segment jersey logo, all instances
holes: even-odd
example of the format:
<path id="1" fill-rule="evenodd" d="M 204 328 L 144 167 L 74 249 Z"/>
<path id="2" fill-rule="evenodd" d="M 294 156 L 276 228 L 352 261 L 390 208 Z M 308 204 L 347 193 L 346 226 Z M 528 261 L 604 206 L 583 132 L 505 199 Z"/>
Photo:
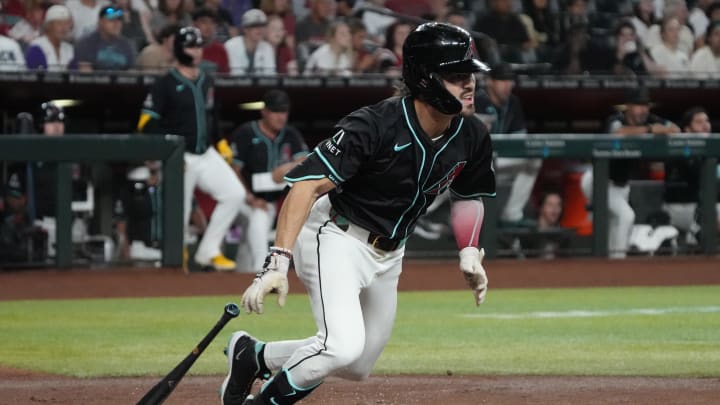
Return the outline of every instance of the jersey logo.
<path id="1" fill-rule="evenodd" d="M 340 144 L 345 133 L 343 129 L 340 129 L 332 138 L 333 143 L 336 145 Z"/>
<path id="2" fill-rule="evenodd" d="M 176 85 L 176 92 L 180 92 L 183 91 L 184 87 L 184 84 L 178 84 L 180 85 Z"/>
<path id="3" fill-rule="evenodd" d="M 424 191 L 427 194 L 434 195 L 438 195 L 445 191 L 451 185 L 454 180 L 460 173 L 466 164 L 465 160 L 456 164 L 443 178 L 429 189 Z"/>
<path id="4" fill-rule="evenodd" d="M 393 148 L 395 152 L 399 152 L 408 147 L 411 146 L 412 142 L 410 142 L 404 145 L 399 145 L 396 143 Z"/>
<path id="5" fill-rule="evenodd" d="M 325 141 L 323 145 L 325 150 L 331 154 L 331 155 L 336 157 L 342 154 L 342 149 L 339 145 L 343 138 L 345 133 L 343 129 L 338 130 L 331 138 Z"/>

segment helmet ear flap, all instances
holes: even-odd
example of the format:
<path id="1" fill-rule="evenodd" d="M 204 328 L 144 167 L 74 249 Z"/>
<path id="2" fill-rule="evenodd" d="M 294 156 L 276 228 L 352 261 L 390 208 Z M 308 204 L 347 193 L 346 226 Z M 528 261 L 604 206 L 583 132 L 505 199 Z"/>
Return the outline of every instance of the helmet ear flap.
<path id="1" fill-rule="evenodd" d="M 442 79 L 439 74 L 434 72 L 429 74 L 430 89 L 429 90 L 430 94 L 436 95 L 432 101 L 428 100 L 431 105 L 438 109 L 441 113 L 452 115 L 459 114 L 462 110 L 462 103 L 448 91 L 444 84 Z"/>

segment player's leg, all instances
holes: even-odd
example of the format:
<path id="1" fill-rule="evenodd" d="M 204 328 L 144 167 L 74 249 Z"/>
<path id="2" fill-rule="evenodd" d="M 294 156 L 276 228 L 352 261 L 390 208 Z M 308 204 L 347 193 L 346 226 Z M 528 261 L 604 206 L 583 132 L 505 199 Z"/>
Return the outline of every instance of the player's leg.
<path id="1" fill-rule="evenodd" d="M 200 156 L 195 155 L 188 153 L 184 154 L 185 169 L 183 179 L 184 183 L 183 218 L 183 222 L 185 239 L 187 240 L 189 236 L 188 233 L 189 222 L 192 209 L 192 201 L 195 187 L 197 183 L 201 163 L 200 160 Z"/>
<path id="2" fill-rule="evenodd" d="M 369 376 L 373 367 L 390 338 L 395 319 L 397 303 L 397 287 L 402 265 L 402 255 L 395 258 L 395 262 L 386 263 L 386 269 L 378 275 L 372 285 L 362 291 L 360 297 L 366 333 L 363 353 L 355 362 L 333 374 L 350 380 L 363 380 Z"/>
<path id="3" fill-rule="evenodd" d="M 509 196 L 501 217 L 505 221 L 517 222 L 522 220 L 524 216 L 524 209 L 530 197 L 542 163 L 541 159 L 521 159 L 524 164 L 518 167 L 515 173 Z"/>
<path id="4" fill-rule="evenodd" d="M 235 268 L 235 263 L 223 257 L 220 249 L 223 238 L 242 207 L 246 207 L 245 198 L 246 193 L 244 188 L 233 171 L 214 148 L 210 148 L 202 156 L 202 168 L 198 177 L 198 187 L 214 198 L 217 202 L 195 256 L 196 261 L 203 266 L 211 264 L 219 270 L 231 270 Z"/>
<path id="5" fill-rule="evenodd" d="M 628 201 L 629 197 L 629 185 L 621 187 L 615 185 L 611 183 L 608 188 L 608 211 L 613 220 L 610 224 L 608 231 L 609 241 L 608 245 L 610 258 L 625 258 L 629 245 L 630 236 L 635 219 L 635 213 Z"/>

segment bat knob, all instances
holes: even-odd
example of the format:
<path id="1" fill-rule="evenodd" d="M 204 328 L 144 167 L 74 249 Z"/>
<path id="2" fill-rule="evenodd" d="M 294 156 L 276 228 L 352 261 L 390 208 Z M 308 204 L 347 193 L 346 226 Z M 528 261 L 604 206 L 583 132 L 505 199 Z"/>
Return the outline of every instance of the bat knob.
<path id="1" fill-rule="evenodd" d="M 225 307 L 224 309 L 226 314 L 233 318 L 237 317 L 240 313 L 240 309 L 237 304 L 233 303 L 228 303 Z"/>

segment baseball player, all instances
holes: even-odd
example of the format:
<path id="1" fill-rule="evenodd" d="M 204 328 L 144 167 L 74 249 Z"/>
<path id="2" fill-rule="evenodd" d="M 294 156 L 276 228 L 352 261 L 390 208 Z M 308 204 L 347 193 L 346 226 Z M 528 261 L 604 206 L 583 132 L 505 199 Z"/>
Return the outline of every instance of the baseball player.
<path id="1" fill-rule="evenodd" d="M 262 269 L 268 246 L 268 242 L 275 218 L 277 209 L 276 205 L 285 194 L 285 183 L 282 179 L 287 172 L 305 159 L 308 149 L 302 136 L 298 130 L 287 124 L 290 107 L 290 100 L 288 94 L 281 90 L 273 89 L 264 94 L 263 99 L 264 106 L 261 112 L 261 118 L 241 125 L 230 137 L 230 146 L 233 153 L 233 166 L 248 190 L 247 200 L 251 208 L 251 215 L 246 219 L 245 236 L 238 247 L 237 263 L 239 271 L 256 273 Z"/>
<path id="2" fill-rule="evenodd" d="M 396 310 L 397 287 L 407 238 L 411 233 L 417 219 L 440 193 L 449 188 L 453 196 L 452 220 L 460 258 L 460 269 L 472 290 L 475 304 L 483 303 L 488 280 L 482 265 L 483 251 L 477 248 L 484 211 L 481 196 L 493 196 L 495 191 L 491 142 L 486 128 L 477 121 L 463 118 L 460 111 L 474 107 L 475 73 L 487 70 L 486 66 L 474 58 L 472 38 L 465 30 L 444 23 L 425 23 L 408 35 L 403 48 L 404 63 L 399 95 L 353 112 L 338 122 L 330 138 L 321 142 L 303 162 L 284 177 L 293 185 L 280 211 L 275 246 L 271 247 L 263 269 L 243 295 L 242 304 L 246 311 L 262 313 L 264 297 L 271 292 L 278 292 L 280 305 L 284 304 L 288 289 L 287 272 L 291 257 L 308 293 L 318 332 L 307 339 L 264 343 L 243 332 L 233 333 L 228 346 L 228 374 L 220 390 L 222 404 L 292 404 L 307 396 L 330 375 L 357 380 L 366 379 L 390 337 Z M 269 379 L 253 399 L 247 396 L 255 378 Z"/>
<path id="3" fill-rule="evenodd" d="M 184 224 L 187 229 L 190 214 L 193 192 L 196 186 L 214 198 L 217 203 L 195 255 L 195 260 L 199 265 L 217 270 L 235 270 L 235 263 L 221 254 L 221 244 L 225 234 L 242 208 L 248 209 L 245 201 L 246 191 L 235 174 L 213 145 L 217 127 L 214 115 L 212 79 L 203 73 L 198 67 L 202 57 L 202 39 L 200 31 L 194 27 L 184 27 L 179 30 L 174 39 L 174 54 L 178 64 L 154 83 L 144 103 L 138 126 L 139 130 L 151 133 L 165 133 L 181 135 L 185 138 L 184 207 Z"/>

